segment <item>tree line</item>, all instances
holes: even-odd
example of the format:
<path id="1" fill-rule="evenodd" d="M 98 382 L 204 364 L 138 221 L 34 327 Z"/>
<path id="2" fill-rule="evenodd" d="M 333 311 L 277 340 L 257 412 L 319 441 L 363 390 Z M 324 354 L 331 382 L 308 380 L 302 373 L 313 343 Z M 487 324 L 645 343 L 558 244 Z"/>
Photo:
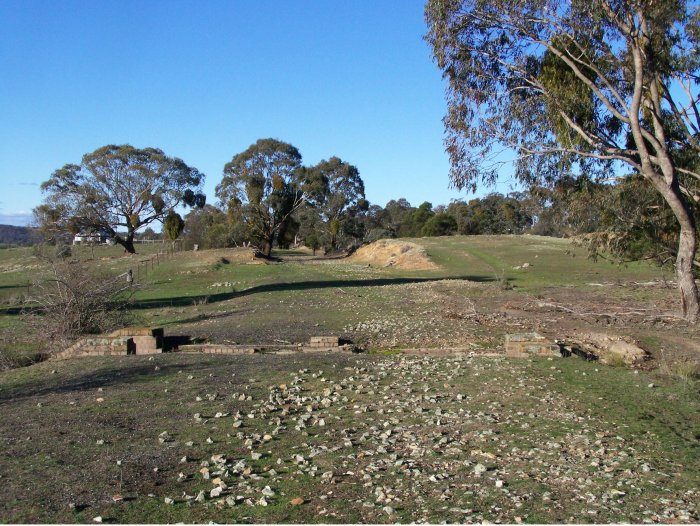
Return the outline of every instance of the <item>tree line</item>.
<path id="1" fill-rule="evenodd" d="M 700 314 L 697 283 L 698 211 L 700 204 L 700 54 L 700 6 L 681 0 L 593 0 L 586 2 L 535 0 L 428 0 L 425 8 L 426 40 L 447 83 L 447 113 L 444 119 L 446 150 L 451 162 L 450 178 L 454 187 L 474 190 L 478 184 L 494 184 L 501 168 L 499 149 L 516 151 L 515 176 L 526 190 L 522 195 L 490 195 L 481 199 L 435 207 L 426 202 L 415 208 L 401 198 L 382 207 L 368 204 L 358 169 L 335 156 L 312 167 L 303 167 L 299 151 L 290 144 L 264 138 L 231 159 L 216 190 L 217 205 L 207 207 L 201 189 L 203 174 L 157 149 L 138 150 L 130 146 L 107 146 L 83 157 L 81 164 L 63 166 L 42 187 L 48 199 L 35 213 L 45 232 L 99 228 L 132 253 L 135 232 L 154 221 L 161 221 L 169 238 L 200 231 L 204 246 L 252 239 L 267 257 L 275 244 L 286 246 L 300 238 L 313 248 L 335 249 L 379 237 L 465 233 L 539 232 L 554 235 L 584 235 L 592 254 L 608 253 L 623 259 L 652 259 L 675 266 L 683 316 L 694 323 Z M 184 204 L 195 208 L 184 220 L 174 209 Z"/>
<path id="2" fill-rule="evenodd" d="M 84 156 L 80 165 L 67 165 L 56 171 L 42 187 L 47 198 L 34 212 L 47 240 L 87 230 L 107 232 L 129 252 L 135 252 L 134 241 L 140 232 L 154 238 L 153 223 L 163 223 L 162 236 L 168 239 L 182 238 L 187 247 L 216 248 L 253 245 L 268 257 L 274 245 L 284 248 L 299 244 L 329 252 L 348 249 L 383 238 L 494 234 L 536 234 L 560 237 L 583 237 L 593 255 L 608 254 L 623 260 L 651 259 L 666 265 L 677 256 L 679 229 L 669 206 L 642 176 L 630 176 L 611 184 L 583 176 L 561 175 L 552 186 L 533 186 L 522 192 L 500 193 L 434 206 L 426 201 L 415 207 L 404 198 L 389 201 L 385 206 L 369 203 L 365 196 L 365 186 L 357 167 L 335 156 L 311 166 L 303 166 L 301 153 L 293 145 L 274 139 L 260 139 L 224 166 L 222 179 L 215 189 L 216 204 L 207 204 L 201 188 L 205 175 L 176 158 L 170 158 L 157 148 L 137 149 L 131 146 L 106 146 Z M 191 208 L 183 219 L 175 209 L 184 204 Z"/>

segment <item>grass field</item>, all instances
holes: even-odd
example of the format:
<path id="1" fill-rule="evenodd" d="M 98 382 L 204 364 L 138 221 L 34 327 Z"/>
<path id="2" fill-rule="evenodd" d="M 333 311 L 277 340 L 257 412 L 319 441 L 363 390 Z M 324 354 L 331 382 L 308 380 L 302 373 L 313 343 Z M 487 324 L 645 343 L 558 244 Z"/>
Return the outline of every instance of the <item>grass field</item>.
<path id="1" fill-rule="evenodd" d="M 213 342 L 300 342 L 315 334 L 348 337 L 370 352 L 361 354 L 209 356 L 169 353 L 153 357 L 89 358 L 47 362 L 0 372 L 0 479 L 3 485 L 0 520 L 6 522 L 139 522 L 584 522 L 699 522 L 700 480 L 700 395 L 694 373 L 699 357 L 697 329 L 674 317 L 679 303 L 670 276 L 655 267 L 592 262 L 566 240 L 524 236 L 484 236 L 417 239 L 439 269 L 418 271 L 313 257 L 305 251 L 281 251 L 280 261 L 261 265 L 242 249 L 176 253 L 139 272 L 133 323 L 165 326 L 166 334 L 196 337 Z M 575 358 L 519 360 L 479 355 L 502 351 L 505 334 L 534 330 L 561 340 L 589 330 L 633 338 L 653 356 L 642 369 L 609 367 Z M 23 297 L 46 268 L 28 249 L 0 250 L 0 344 L 5 355 L 20 361 L 48 347 L 39 334 L 27 334 L 21 314 Z M 75 257 L 116 274 L 143 264 L 160 246 L 145 246 L 143 255 L 122 258 L 116 248 L 77 250 Z M 454 347 L 473 351 L 454 355 L 439 350 Z"/>

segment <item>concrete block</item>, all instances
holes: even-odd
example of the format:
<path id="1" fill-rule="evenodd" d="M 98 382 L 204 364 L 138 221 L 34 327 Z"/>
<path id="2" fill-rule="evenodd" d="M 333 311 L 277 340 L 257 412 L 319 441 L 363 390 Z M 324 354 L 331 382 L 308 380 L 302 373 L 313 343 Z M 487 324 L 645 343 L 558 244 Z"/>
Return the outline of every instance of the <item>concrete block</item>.
<path id="1" fill-rule="evenodd" d="M 313 346 L 315 345 L 320 346 L 337 346 L 340 344 L 340 340 L 338 337 L 328 336 L 316 336 L 310 338 L 309 344 Z"/>
<path id="2" fill-rule="evenodd" d="M 532 333 L 511 334 L 506 335 L 505 348 L 507 356 L 518 357 L 545 356 L 554 356 L 561 357 L 560 347 L 555 343 L 546 339 L 545 337 L 535 332 Z"/>
<path id="3" fill-rule="evenodd" d="M 157 338 L 149 335 L 142 335 L 140 336 L 133 336 L 132 339 L 135 346 L 135 354 L 139 355 L 148 354 L 153 354 L 162 353 L 162 342 L 159 342 Z"/>

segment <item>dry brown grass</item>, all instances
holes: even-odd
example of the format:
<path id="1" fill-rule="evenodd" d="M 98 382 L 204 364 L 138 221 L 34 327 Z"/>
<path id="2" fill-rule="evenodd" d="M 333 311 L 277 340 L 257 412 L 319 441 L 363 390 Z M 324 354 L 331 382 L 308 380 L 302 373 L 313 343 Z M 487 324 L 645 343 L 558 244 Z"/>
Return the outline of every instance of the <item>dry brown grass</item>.
<path id="1" fill-rule="evenodd" d="M 383 267 L 395 267 L 407 270 L 432 270 L 440 268 L 429 257 L 425 248 L 414 243 L 403 241 L 386 239 L 382 239 L 359 249 L 348 259 L 353 262 L 360 262 Z"/>

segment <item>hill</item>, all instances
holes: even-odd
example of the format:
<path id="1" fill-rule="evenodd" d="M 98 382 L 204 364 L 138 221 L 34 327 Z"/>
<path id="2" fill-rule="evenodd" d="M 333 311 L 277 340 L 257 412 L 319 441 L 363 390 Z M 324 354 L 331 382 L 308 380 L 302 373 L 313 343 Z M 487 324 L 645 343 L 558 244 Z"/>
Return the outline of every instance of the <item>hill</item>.
<path id="1" fill-rule="evenodd" d="M 0 246 L 4 245 L 7 246 L 26 246 L 34 244 L 33 233 L 33 229 L 29 227 L 22 227 L 10 225 L 0 225 Z"/>

